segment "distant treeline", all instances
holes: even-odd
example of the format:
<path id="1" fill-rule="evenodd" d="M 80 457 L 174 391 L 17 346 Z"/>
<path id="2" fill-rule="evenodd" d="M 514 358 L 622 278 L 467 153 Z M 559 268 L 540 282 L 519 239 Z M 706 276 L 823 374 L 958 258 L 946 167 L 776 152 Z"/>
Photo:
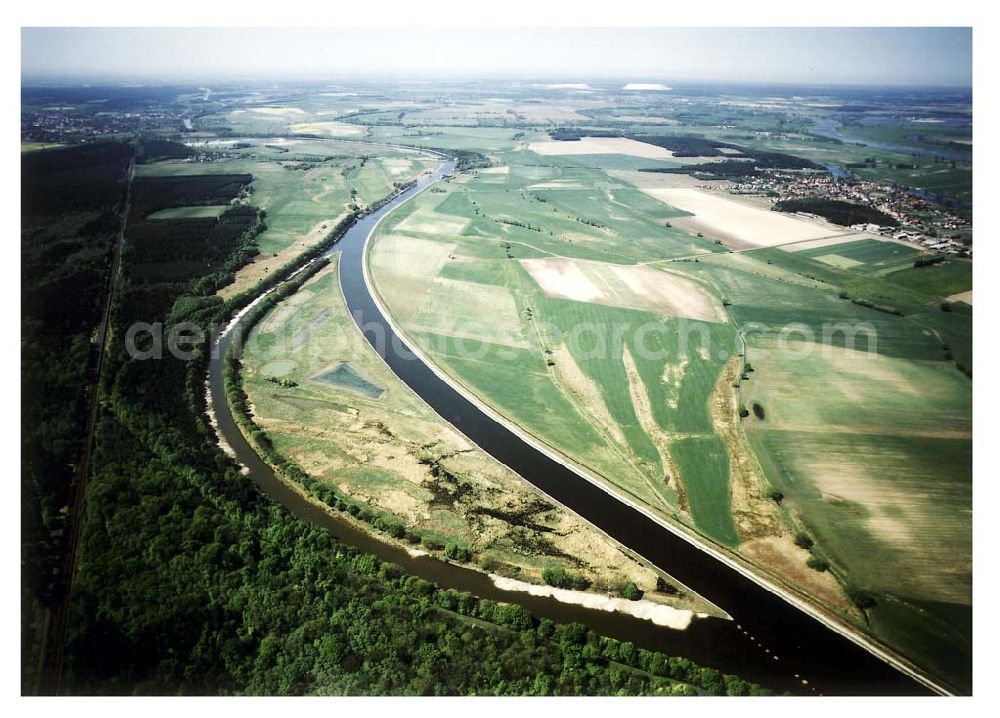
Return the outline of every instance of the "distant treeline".
<path id="1" fill-rule="evenodd" d="M 252 174 L 232 174 L 176 175 L 138 177 L 133 183 L 133 217 L 141 219 L 156 210 L 184 206 L 201 206 L 227 204 L 249 187 L 252 181 Z"/>
<path id="2" fill-rule="evenodd" d="M 183 159 L 198 154 L 190 147 L 181 143 L 157 139 L 146 139 L 141 143 L 137 157 L 137 161 L 142 164 L 171 159 Z"/>
<path id="3" fill-rule="evenodd" d="M 843 226 L 872 223 L 882 226 L 897 226 L 896 220 L 889 215 L 874 208 L 849 202 L 818 197 L 811 197 L 779 201 L 772 207 L 775 211 L 792 213 L 801 212 L 818 215 L 835 224 Z"/>
<path id="4" fill-rule="evenodd" d="M 456 158 L 456 172 L 462 172 L 491 167 L 491 163 L 489 159 L 485 154 L 469 150 L 433 147 L 422 147 L 429 150 Z M 441 133 L 428 133 L 431 134 L 443 134 Z"/>
<path id="5" fill-rule="evenodd" d="M 474 169 L 490 167 L 491 164 L 489 160 L 484 154 L 476 152 L 464 150 L 447 150 L 446 152 L 456 157 L 456 170 L 460 172 Z"/>
<path id="6" fill-rule="evenodd" d="M 759 176 L 769 170 L 820 170 L 825 169 L 812 161 L 780 153 L 764 152 L 746 149 L 743 156 L 749 159 L 736 159 L 687 165 L 676 168 L 643 168 L 638 171 L 645 172 L 683 174 L 694 174 L 708 179 L 731 180 Z"/>
<path id="7" fill-rule="evenodd" d="M 622 137 L 669 149 L 676 157 L 735 157 L 715 162 L 708 162 L 675 168 L 641 168 L 642 172 L 686 174 L 696 174 L 711 179 L 735 179 L 758 176 L 765 170 L 800 170 L 804 169 L 823 170 L 822 166 L 809 160 L 782 153 L 766 152 L 708 138 L 684 135 L 653 135 L 568 128 L 559 128 L 549 132 L 553 139 L 563 141 L 576 141 L 584 137 Z"/>

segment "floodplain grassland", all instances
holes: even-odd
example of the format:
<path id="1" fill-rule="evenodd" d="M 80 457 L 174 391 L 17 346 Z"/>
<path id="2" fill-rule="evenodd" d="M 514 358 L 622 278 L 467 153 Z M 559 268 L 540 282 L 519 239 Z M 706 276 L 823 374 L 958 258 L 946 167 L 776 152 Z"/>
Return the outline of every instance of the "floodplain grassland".
<path id="1" fill-rule="evenodd" d="M 656 592 L 658 573 L 622 552 L 617 545 L 585 523 L 540 496 L 512 472 L 482 452 L 438 416 L 391 372 L 358 332 L 341 296 L 336 263 L 320 272 L 293 295 L 279 304 L 252 332 L 245 347 L 242 374 L 256 423 L 265 431 L 279 454 L 298 463 L 312 478 L 391 521 L 400 522 L 421 550 L 438 551 L 451 544 L 470 550 L 479 569 L 539 584 L 547 568 L 586 578 L 596 590 L 616 592 L 632 581 L 646 593 L 646 598 L 680 608 L 710 610 L 698 597 L 684 593 L 671 596 Z"/>
<path id="2" fill-rule="evenodd" d="M 409 181 L 434 166 L 435 161 L 416 153 L 354 143 L 317 140 L 275 138 L 266 140 L 247 140 L 228 146 L 210 146 L 215 157 L 209 162 L 170 161 L 139 165 L 139 176 L 247 173 L 253 175 L 252 202 L 266 212 L 266 229 L 256 238 L 261 254 L 237 273 L 235 282 L 222 289 L 219 295 L 228 298 L 252 286 L 325 237 L 355 204 L 363 207 L 378 201 L 392 192 L 394 184 Z M 210 207 L 166 209 L 151 215 L 151 219 L 199 215 Z"/>

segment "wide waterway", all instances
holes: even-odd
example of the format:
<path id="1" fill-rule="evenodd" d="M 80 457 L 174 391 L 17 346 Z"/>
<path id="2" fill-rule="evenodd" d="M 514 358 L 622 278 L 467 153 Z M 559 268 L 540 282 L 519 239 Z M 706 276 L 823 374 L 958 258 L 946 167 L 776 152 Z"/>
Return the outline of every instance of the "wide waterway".
<path id="1" fill-rule="evenodd" d="M 589 609 L 523 593 L 499 590 L 485 574 L 427 556 L 411 556 L 406 550 L 369 535 L 333 513 L 322 510 L 278 478 L 247 442 L 232 417 L 223 389 L 223 357 L 238 334 L 235 323 L 222 334 L 209 366 L 209 394 L 219 433 L 248 471 L 247 475 L 265 493 L 295 515 L 325 529 L 345 543 L 400 566 L 405 571 L 444 586 L 468 591 L 480 597 L 523 604 L 535 615 L 560 622 L 579 621 L 597 632 L 723 670 L 777 690 L 803 694 L 923 695 L 928 689 L 732 567 L 671 531 L 643 513 L 621 501 L 492 418 L 414 355 L 383 315 L 371 293 L 364 274 L 365 243 L 379 219 L 455 168 L 450 160 L 372 214 L 360 218 L 329 253 L 340 252 L 340 279 L 347 305 L 364 334 L 398 376 L 440 414 L 484 450 L 520 474 L 527 481 L 724 610 L 734 619 L 698 618 L 685 631 L 666 628 L 632 616 Z"/>

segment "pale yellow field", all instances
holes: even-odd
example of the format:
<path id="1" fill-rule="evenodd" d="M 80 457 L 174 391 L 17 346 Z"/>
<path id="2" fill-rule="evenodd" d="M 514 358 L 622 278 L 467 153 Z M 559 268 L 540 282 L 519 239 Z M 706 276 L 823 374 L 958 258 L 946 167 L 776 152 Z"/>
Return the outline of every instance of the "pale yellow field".
<path id="1" fill-rule="evenodd" d="M 407 158 L 386 158 L 381 160 L 381 164 L 392 177 L 415 174 L 413 161 Z"/>
<path id="2" fill-rule="evenodd" d="M 464 218 L 451 215 L 440 214 L 431 210 L 422 207 L 416 211 L 396 226 L 396 230 L 440 236 L 441 235 L 460 235 L 471 221 Z"/>
<path id="3" fill-rule="evenodd" d="M 425 292 L 417 310 L 407 325 L 408 330 L 418 331 L 425 330 L 436 334 L 454 337 L 485 340 L 492 343 L 527 348 L 528 344 L 513 295 L 504 287 L 451 279 L 436 277 Z"/>
<path id="4" fill-rule="evenodd" d="M 677 316 L 708 321 L 725 321 L 715 300 L 698 286 L 686 279 L 648 266 L 630 266 L 563 258 L 537 258 L 521 260 L 522 265 L 548 296 L 609 305 L 654 311 L 666 316 Z"/>
<path id="5" fill-rule="evenodd" d="M 258 114 L 273 116 L 296 115 L 302 115 L 306 114 L 302 109 L 293 107 L 256 107 L 254 108 L 250 108 L 250 111 Z"/>
<path id="6" fill-rule="evenodd" d="M 585 137 L 577 141 L 541 141 L 529 143 L 528 149 L 543 156 L 564 155 L 622 154 L 647 159 L 673 159 L 673 153 L 669 150 L 653 145 L 624 138 Z"/>
<path id="7" fill-rule="evenodd" d="M 859 233 L 850 233 L 837 236 L 828 237 L 785 245 L 780 248 L 787 252 L 797 252 L 820 247 L 834 246 L 845 243 L 857 241 L 864 239 L 879 239 L 874 235 Z"/>
<path id="8" fill-rule="evenodd" d="M 674 225 L 693 231 L 701 232 L 707 236 L 728 241 L 739 248 L 780 246 L 787 243 L 820 238 L 840 233 L 829 225 L 816 223 L 785 215 L 743 202 L 731 197 L 696 188 L 639 187 L 643 192 L 671 206 L 693 214 L 695 216 L 670 220 Z"/>
<path id="9" fill-rule="evenodd" d="M 295 133 L 304 134 L 310 134 L 327 135 L 337 137 L 353 137 L 365 135 L 365 128 L 360 126 L 334 121 L 323 121 L 325 122 L 302 123 L 291 125 L 290 130 Z"/>
<path id="10" fill-rule="evenodd" d="M 952 301 L 963 302 L 971 306 L 972 306 L 973 302 L 973 289 L 962 293 L 952 295 L 946 298 Z"/>
<path id="11" fill-rule="evenodd" d="M 815 257 L 816 260 L 831 266 L 842 269 L 849 269 L 856 266 L 861 266 L 865 263 L 846 257 L 832 253 Z"/>
<path id="12" fill-rule="evenodd" d="M 420 278 L 429 279 L 435 276 L 454 248 L 453 244 L 398 235 L 387 235 L 378 238 L 378 251 L 371 252 L 372 273 L 377 271 L 400 275 L 408 275 Z"/>

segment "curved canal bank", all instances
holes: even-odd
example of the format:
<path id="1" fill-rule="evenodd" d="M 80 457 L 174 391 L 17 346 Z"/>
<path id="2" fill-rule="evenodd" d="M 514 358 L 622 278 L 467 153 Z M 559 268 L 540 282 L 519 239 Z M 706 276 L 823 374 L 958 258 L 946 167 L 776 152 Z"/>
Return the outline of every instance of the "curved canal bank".
<path id="1" fill-rule="evenodd" d="M 325 528 L 341 540 L 396 564 L 405 570 L 439 584 L 465 590 L 485 598 L 521 603 L 535 614 L 559 621 L 580 621 L 600 633 L 690 659 L 772 687 L 797 693 L 854 694 L 922 694 L 926 688 L 808 615 L 751 578 L 637 508 L 613 496 L 488 414 L 415 355 L 381 310 L 365 279 L 365 242 L 381 218 L 453 169 L 453 162 L 448 162 L 373 213 L 358 220 L 330 252 L 341 251 L 340 276 L 344 297 L 359 327 L 393 371 L 433 408 L 478 445 L 551 497 L 730 613 L 736 620 L 698 619 L 685 631 L 674 631 L 622 614 L 600 612 L 518 592 L 501 591 L 482 573 L 427 557 L 413 557 L 402 548 L 380 541 L 311 503 L 298 491 L 281 481 L 250 447 L 234 422 L 222 385 L 222 360 L 237 332 L 238 320 L 226 328 L 210 365 L 209 390 L 220 437 L 229 444 L 253 481 L 269 496 L 289 508 L 294 514 Z"/>

